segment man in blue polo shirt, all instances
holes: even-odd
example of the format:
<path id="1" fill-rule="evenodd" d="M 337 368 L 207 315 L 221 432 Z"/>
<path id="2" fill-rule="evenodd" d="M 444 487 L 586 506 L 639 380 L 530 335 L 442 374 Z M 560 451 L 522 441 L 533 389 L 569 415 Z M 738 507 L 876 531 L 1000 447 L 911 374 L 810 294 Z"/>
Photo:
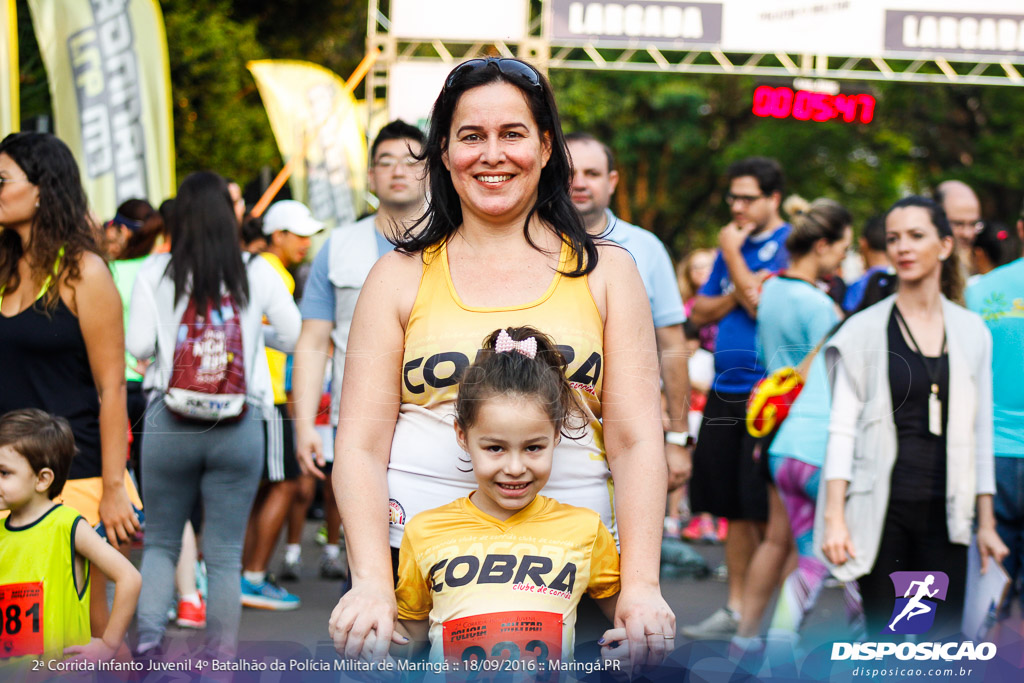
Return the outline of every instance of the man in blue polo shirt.
<path id="1" fill-rule="evenodd" d="M 735 162 L 728 170 L 729 189 L 726 198 L 733 220 L 719 231 L 719 250 L 709 278 L 700 291 L 691 311 L 691 321 L 699 326 L 718 322 L 715 356 L 715 376 L 707 402 L 693 461 L 693 475 L 690 486 L 691 509 L 695 513 L 706 512 L 730 520 L 725 552 L 729 586 L 727 605 L 700 623 L 682 628 L 683 634 L 693 638 L 729 639 L 736 631 L 747 569 L 753 554 L 762 539 L 767 515 L 767 483 L 753 458 L 757 440 L 748 434 L 745 423 L 746 401 L 754 385 L 766 374 L 758 360 L 756 349 L 756 314 L 761 283 L 767 274 L 785 268 L 789 258 L 784 245 L 791 227 L 778 214 L 784 190 L 784 174 L 776 160 L 754 157 Z"/>
<path id="2" fill-rule="evenodd" d="M 669 429 L 666 433 L 666 459 L 669 471 L 669 491 L 678 488 L 690 477 L 691 461 L 688 445 L 689 380 L 684 336 L 682 324 L 686 319 L 681 296 L 671 260 L 663 244 L 653 233 L 617 218 L 608 207 L 618 181 L 613 154 L 609 148 L 590 134 L 579 132 L 565 136 L 574 169 L 571 197 L 590 234 L 620 244 L 633 256 L 649 297 L 655 330 L 667 411 L 670 419 Z"/>
<path id="3" fill-rule="evenodd" d="M 1021 352 L 1024 347 L 1024 257 L 991 271 L 968 288 L 966 295 L 968 308 L 982 315 L 992 335 L 994 451 L 997 489 L 994 503 L 998 534 L 1011 551 L 1003 562 L 1011 579 L 1010 588 L 1001 611 L 1001 616 L 1008 616 L 1015 596 L 1024 603 L 1021 582 L 1024 577 L 1024 356 Z M 1024 241 L 1024 208 L 1017 226 L 1018 231 Z"/>

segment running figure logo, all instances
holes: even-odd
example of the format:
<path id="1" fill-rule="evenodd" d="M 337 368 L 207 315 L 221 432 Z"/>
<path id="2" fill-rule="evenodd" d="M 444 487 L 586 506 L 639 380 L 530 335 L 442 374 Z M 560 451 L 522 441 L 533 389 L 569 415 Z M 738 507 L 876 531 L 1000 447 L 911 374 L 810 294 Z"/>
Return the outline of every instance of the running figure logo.
<path id="1" fill-rule="evenodd" d="M 889 625 L 881 632 L 888 634 L 923 634 L 933 626 L 938 602 L 945 600 L 949 581 L 948 576 L 941 571 L 923 572 L 891 572 L 890 577 L 894 585 L 896 598 Z"/>

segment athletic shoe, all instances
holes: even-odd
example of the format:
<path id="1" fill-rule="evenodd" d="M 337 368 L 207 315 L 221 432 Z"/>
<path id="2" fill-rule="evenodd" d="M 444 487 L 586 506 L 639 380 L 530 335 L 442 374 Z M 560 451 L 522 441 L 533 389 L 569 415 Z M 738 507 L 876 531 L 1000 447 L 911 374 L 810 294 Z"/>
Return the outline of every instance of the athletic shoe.
<path id="1" fill-rule="evenodd" d="M 301 559 L 290 563 L 286 558 L 281 566 L 280 579 L 284 581 L 294 582 L 299 581 L 301 570 Z"/>
<path id="2" fill-rule="evenodd" d="M 187 600 L 179 600 L 177 608 L 177 615 L 176 624 L 180 627 L 185 628 L 202 629 L 206 627 L 206 605 L 200 596 L 200 601 L 198 606 Z"/>
<path id="3" fill-rule="evenodd" d="M 260 584 L 254 584 L 248 581 L 244 577 L 240 577 L 241 585 L 241 601 L 243 606 L 253 608 L 280 611 L 299 609 L 301 603 L 300 599 L 283 588 L 273 583 L 269 579 Z"/>
<path id="4" fill-rule="evenodd" d="M 327 543 L 327 528 L 326 523 L 322 523 L 319 527 L 316 533 L 315 539 L 315 543 L 320 546 L 325 546 Z"/>
<path id="5" fill-rule="evenodd" d="M 682 634 L 689 638 L 696 640 L 705 639 L 712 640 L 730 640 L 736 633 L 738 626 L 738 620 L 728 608 L 721 608 L 700 623 L 686 626 L 681 629 Z"/>
<path id="6" fill-rule="evenodd" d="M 321 578 L 326 579 L 337 580 L 346 578 L 346 573 L 343 565 L 340 556 L 331 557 L 325 553 L 320 557 L 319 573 Z"/>
<path id="7" fill-rule="evenodd" d="M 728 532 L 728 520 L 724 518 L 717 518 L 717 535 L 719 543 L 723 543 L 727 540 Z"/>
<path id="8" fill-rule="evenodd" d="M 686 541 L 695 542 L 701 539 L 701 527 L 702 517 L 693 517 L 686 527 L 681 533 L 681 538 Z"/>

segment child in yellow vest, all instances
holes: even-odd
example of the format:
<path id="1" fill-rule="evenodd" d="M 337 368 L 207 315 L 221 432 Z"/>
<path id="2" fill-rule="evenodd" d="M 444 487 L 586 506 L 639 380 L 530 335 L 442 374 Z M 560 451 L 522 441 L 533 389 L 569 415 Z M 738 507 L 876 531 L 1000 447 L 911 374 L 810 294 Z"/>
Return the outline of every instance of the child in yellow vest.
<path id="1" fill-rule="evenodd" d="M 35 409 L 13 411 L 0 418 L 0 511 L 10 511 L 0 529 L 0 673 L 9 666 L 28 666 L 29 661 L 70 657 L 95 661 L 110 659 L 122 643 L 133 614 L 141 585 L 140 575 L 130 562 L 105 542 L 75 510 L 53 502 L 64 486 L 76 448 L 68 421 Z M 103 638 L 90 638 L 89 599 L 89 578 L 92 564 L 117 584 L 113 606 Z"/>
<path id="2" fill-rule="evenodd" d="M 520 678 L 534 679 L 572 659 L 577 604 L 586 592 L 612 620 L 620 587 L 619 558 L 614 539 L 596 512 L 538 495 L 550 477 L 554 449 L 564 431 L 571 439 L 572 423 L 582 422 L 579 398 L 564 376 L 565 360 L 549 338 L 528 326 L 496 331 L 489 335 L 475 363 L 461 376 L 455 419 L 456 436 L 477 481 L 478 490 L 449 504 L 416 515 L 406 527 L 401 547 L 396 595 L 399 617 L 393 642 L 429 643 L 429 659 L 436 664 L 449 663 L 453 672 L 515 671 Z M 606 668 L 625 670 L 629 664 L 624 629 L 612 629 L 601 639 Z"/>

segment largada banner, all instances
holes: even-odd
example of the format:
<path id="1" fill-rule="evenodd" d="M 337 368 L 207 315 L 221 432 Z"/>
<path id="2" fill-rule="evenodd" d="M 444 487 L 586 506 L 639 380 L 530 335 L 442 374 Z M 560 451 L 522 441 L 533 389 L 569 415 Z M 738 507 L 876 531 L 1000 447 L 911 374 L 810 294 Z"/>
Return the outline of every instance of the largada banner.
<path id="1" fill-rule="evenodd" d="M 342 79 L 329 70 L 311 63 L 291 60 L 261 60 L 248 63 L 263 100 L 282 157 L 287 161 L 298 155 L 303 162 L 295 165 L 290 179 L 293 196 L 306 203 L 317 218 L 334 225 L 341 225 L 355 220 L 360 210 L 365 187 L 366 143 L 355 101 Z"/>
<path id="2" fill-rule="evenodd" d="M 48 74 L 57 135 L 68 144 L 77 159 L 91 206 L 101 219 L 111 218 L 120 202 L 139 197 L 156 204 L 173 194 L 175 183 L 169 68 L 163 20 L 157 0 L 29 0 L 35 33 Z"/>
<path id="3" fill-rule="evenodd" d="M 19 71 L 16 8 L 16 0 L 0 0 L 0 26 L 4 27 L 0 33 L 0 138 L 20 129 Z"/>

